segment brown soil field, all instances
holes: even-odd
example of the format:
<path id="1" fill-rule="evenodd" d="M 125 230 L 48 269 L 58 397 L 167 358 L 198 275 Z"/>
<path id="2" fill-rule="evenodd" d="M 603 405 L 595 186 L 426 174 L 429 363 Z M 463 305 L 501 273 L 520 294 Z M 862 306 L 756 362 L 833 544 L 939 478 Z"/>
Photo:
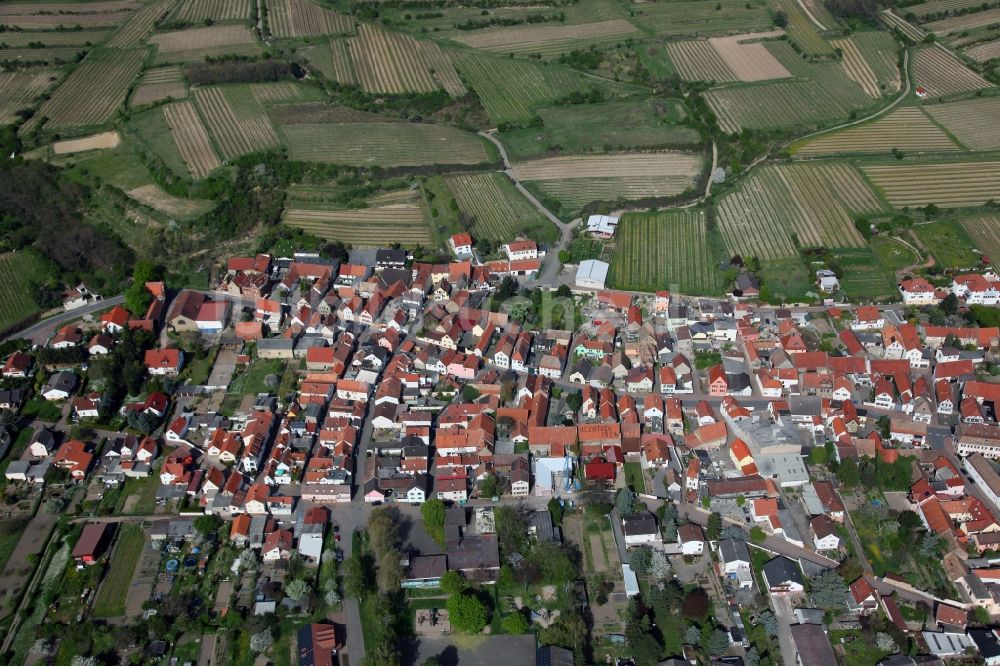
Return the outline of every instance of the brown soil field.
<path id="1" fill-rule="evenodd" d="M 710 38 L 709 42 L 739 81 L 750 82 L 791 77 L 790 73 L 766 48 L 763 43 L 744 43 L 751 40 L 780 36 L 783 31 L 774 31 L 765 33 L 753 33 L 728 37 Z"/>
<path id="2" fill-rule="evenodd" d="M 965 54 L 976 61 L 982 63 L 987 62 L 993 59 L 1000 58 L 1000 39 L 996 39 L 991 41 L 977 44 L 966 49 Z"/>
<path id="3" fill-rule="evenodd" d="M 207 132 L 193 104 L 189 102 L 181 102 L 163 107 L 164 117 L 183 160 L 195 179 L 203 178 L 221 164 L 212 145 Z"/>
<path id="4" fill-rule="evenodd" d="M 191 50 L 208 49 L 224 46 L 250 44 L 255 43 L 253 36 L 247 27 L 240 25 L 222 25 L 200 28 L 196 28 L 154 35 L 149 41 L 158 46 L 159 52 L 164 53 L 171 53 Z"/>
<path id="5" fill-rule="evenodd" d="M 167 215 L 180 218 L 196 216 L 208 211 L 213 206 L 210 202 L 185 199 L 172 196 L 153 184 L 141 186 L 127 192 L 129 197 L 142 204 Z"/>
<path id="6" fill-rule="evenodd" d="M 120 143 L 120 137 L 117 131 L 110 131 L 82 138 L 55 142 L 52 146 L 53 152 L 58 155 L 82 152 L 90 150 L 109 149 L 117 147 Z"/>
<path id="7" fill-rule="evenodd" d="M 30 3 L 0 3 L 0 24 L 26 29 L 48 29 L 60 26 L 74 26 L 79 25 L 85 28 L 99 26 L 115 26 L 125 21 L 132 12 L 142 6 L 133 0 L 113 0 L 108 2 Z"/>
<path id="8" fill-rule="evenodd" d="M 662 153 L 638 153 L 596 156 L 578 156 L 547 158 L 519 164 L 513 166 L 514 176 L 520 180 L 559 180 L 571 178 L 591 178 L 636 176 L 643 177 L 693 175 L 698 173 L 701 168 L 702 160 L 700 156 L 692 153 L 672 152 Z"/>
<path id="9" fill-rule="evenodd" d="M 241 20 L 250 16 L 252 8 L 250 0 L 183 0 L 175 14 L 175 20 L 195 23 L 207 20 L 216 21 Z"/>
<path id="10" fill-rule="evenodd" d="M 723 82 L 738 81 L 737 75 L 729 67 L 718 52 L 708 41 L 699 40 L 673 43 L 668 43 L 666 47 L 671 61 L 683 80 L 689 81 L 710 81 Z"/>
<path id="11" fill-rule="evenodd" d="M 474 48 L 496 51 L 511 51 L 530 50 L 535 47 L 549 46 L 553 42 L 598 39 L 603 40 L 608 37 L 625 36 L 639 32 L 637 28 L 625 19 L 614 19 L 576 25 L 532 25 L 481 31 L 473 34 L 455 36 L 456 40 Z"/>
<path id="12" fill-rule="evenodd" d="M 151 69 L 146 71 L 139 85 L 135 87 L 129 106 L 137 107 L 168 99 L 182 99 L 187 97 L 187 92 L 183 79 L 183 75 L 180 67 L 163 67 Z"/>

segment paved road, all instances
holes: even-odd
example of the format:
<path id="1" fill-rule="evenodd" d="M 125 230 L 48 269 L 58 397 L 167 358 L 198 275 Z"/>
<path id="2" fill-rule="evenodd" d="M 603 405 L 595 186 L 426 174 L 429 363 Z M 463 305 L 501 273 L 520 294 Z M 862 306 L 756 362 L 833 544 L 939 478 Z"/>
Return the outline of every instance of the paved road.
<path id="1" fill-rule="evenodd" d="M 118 295 L 94 302 L 82 307 L 58 314 L 40 321 L 8 338 L 27 338 L 35 344 L 45 344 L 57 328 L 72 320 L 78 319 L 84 315 L 108 309 L 124 302 L 124 295 Z"/>
<path id="2" fill-rule="evenodd" d="M 361 664 L 364 660 L 365 654 L 365 650 L 359 604 L 357 598 L 346 598 L 344 601 L 344 607 L 346 627 L 346 640 L 345 647 L 352 665 Z"/>
<path id="3" fill-rule="evenodd" d="M 790 597 L 772 596 L 770 598 L 777 621 L 777 627 L 778 641 L 783 663 L 789 666 L 797 664 L 795 644 L 792 637 L 791 626 L 795 622 Z"/>

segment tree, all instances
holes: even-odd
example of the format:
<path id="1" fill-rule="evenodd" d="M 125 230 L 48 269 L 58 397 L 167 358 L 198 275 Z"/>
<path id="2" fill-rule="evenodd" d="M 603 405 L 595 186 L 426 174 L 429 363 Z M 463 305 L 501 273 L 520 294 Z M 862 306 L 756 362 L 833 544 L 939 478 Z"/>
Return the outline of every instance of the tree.
<path id="1" fill-rule="evenodd" d="M 621 516 L 631 515 L 635 511 L 636 497 L 635 493 L 631 489 L 625 488 L 621 488 L 617 493 L 615 499 L 615 504 Z"/>
<path id="2" fill-rule="evenodd" d="M 723 654 L 729 648 L 730 640 L 727 632 L 717 628 L 709 633 L 702 646 L 708 654 L 716 656 Z"/>
<path id="3" fill-rule="evenodd" d="M 447 607 L 449 614 L 449 620 L 454 628 L 463 633 L 476 634 L 481 633 L 488 620 L 487 610 L 484 604 L 475 594 L 467 592 L 451 595 L 447 602 Z"/>
<path id="4" fill-rule="evenodd" d="M 951 316 L 957 313 L 959 304 L 957 296 L 950 292 L 940 303 L 940 308 L 947 316 Z"/>
<path id="5" fill-rule="evenodd" d="M 480 485 L 480 493 L 482 497 L 497 497 L 499 494 L 499 484 L 497 476 L 493 473 L 489 473 L 484 478 Z"/>
<path id="6" fill-rule="evenodd" d="M 717 541 L 722 530 L 722 516 L 717 512 L 712 512 L 709 516 L 707 523 L 706 534 L 709 541 Z"/>
<path id="7" fill-rule="evenodd" d="M 672 503 L 668 503 L 663 506 L 662 528 L 665 540 L 672 542 L 677 540 L 677 526 L 678 514 L 676 506 Z"/>
<path id="8" fill-rule="evenodd" d="M 65 506 L 64 499 L 57 497 L 51 497 L 46 502 L 44 507 L 46 514 L 53 515 L 57 515 L 62 512 Z"/>
<path id="9" fill-rule="evenodd" d="M 627 641 L 633 661 L 636 666 L 654 666 L 658 663 L 663 648 L 657 639 L 651 633 L 642 633 L 636 635 L 632 640 Z"/>
<path id="10" fill-rule="evenodd" d="M 391 548 L 380 553 L 376 578 L 379 589 L 385 592 L 391 592 L 399 589 L 403 578 L 403 573 L 400 552 L 395 548 Z"/>
<path id="11" fill-rule="evenodd" d="M 97 657 L 91 656 L 74 656 L 71 661 L 71 666 L 99 666 L 100 662 L 98 661 Z"/>
<path id="12" fill-rule="evenodd" d="M 267 628 L 251 636 L 250 641 L 250 648 L 257 653 L 262 653 L 270 649 L 273 644 L 273 637 L 270 628 Z"/>
<path id="13" fill-rule="evenodd" d="M 661 582 L 667 580 L 672 575 L 672 570 L 669 559 L 663 551 L 657 550 L 652 553 L 649 568 L 649 572 L 656 580 Z"/>
<path id="14" fill-rule="evenodd" d="M 505 617 L 501 622 L 501 626 L 504 632 L 511 634 L 523 634 L 527 632 L 530 626 L 530 623 L 523 613 L 519 611 Z"/>
<path id="15" fill-rule="evenodd" d="M 213 514 L 210 514 L 197 517 L 193 524 L 194 530 L 204 537 L 214 534 L 219 530 L 223 523 L 222 519 Z"/>
<path id="16" fill-rule="evenodd" d="M 684 598 L 681 605 L 681 610 L 684 617 L 689 620 L 701 623 L 707 618 L 710 607 L 710 600 L 705 590 L 699 587 L 691 590 Z"/>
<path id="17" fill-rule="evenodd" d="M 481 393 L 474 387 L 470 385 L 466 385 L 462 387 L 461 393 L 462 397 L 465 402 L 470 403 L 474 402 L 480 397 Z"/>
<path id="18" fill-rule="evenodd" d="M 139 261 L 134 264 L 132 282 L 125 293 L 125 308 L 134 315 L 138 317 L 144 316 L 152 300 L 152 294 L 145 287 L 146 282 L 158 280 L 159 271 L 150 261 Z"/>
<path id="19" fill-rule="evenodd" d="M 746 652 L 744 657 L 744 661 L 747 666 L 759 666 L 760 662 L 760 657 L 756 647 L 750 647 Z"/>
<path id="20" fill-rule="evenodd" d="M 698 645 L 701 640 L 701 633 L 697 626 L 688 626 L 685 632 L 684 639 L 685 644 Z"/>
<path id="21" fill-rule="evenodd" d="M 567 406 L 575 413 L 579 412 L 583 402 L 582 394 L 578 392 L 574 392 L 567 395 L 565 399 Z"/>
<path id="22" fill-rule="evenodd" d="M 259 565 L 256 555 L 252 550 L 247 549 L 241 552 L 239 558 L 239 568 L 244 571 L 253 572 L 258 569 Z"/>
<path id="23" fill-rule="evenodd" d="M 462 592 L 466 587 L 466 581 L 463 576 L 456 571 L 452 570 L 444 573 L 440 580 L 440 587 L 446 594 L 453 595 Z"/>
<path id="24" fill-rule="evenodd" d="M 340 604 L 342 599 L 340 594 L 337 589 L 331 588 L 326 591 L 324 595 L 324 600 L 327 605 L 332 606 L 336 606 Z"/>
<path id="25" fill-rule="evenodd" d="M 444 532 L 445 510 L 444 503 L 439 499 L 433 498 L 424 502 L 421 508 L 421 516 L 423 521 L 423 525 L 428 534 L 440 545 L 444 545 Z"/>
<path id="26" fill-rule="evenodd" d="M 844 608 L 846 601 L 847 588 L 841 576 L 832 570 L 826 570 L 811 579 L 811 597 L 815 606 L 826 611 L 838 611 Z"/>
<path id="27" fill-rule="evenodd" d="M 634 572 L 639 575 L 643 575 L 647 573 L 651 564 L 652 552 L 650 548 L 645 546 L 640 546 L 633 549 L 630 558 L 630 565 Z"/>
<path id="28" fill-rule="evenodd" d="M 860 471 L 857 462 L 854 458 L 849 457 L 839 463 L 837 467 L 836 474 L 839 481 L 846 488 L 852 488 L 857 486 L 860 482 Z"/>
<path id="29" fill-rule="evenodd" d="M 304 580 L 300 579 L 296 579 L 287 584 L 285 588 L 285 593 L 287 597 L 297 601 L 306 598 L 312 591 L 311 586 Z"/>
<path id="30" fill-rule="evenodd" d="M 720 539 L 735 539 L 743 541 L 748 541 L 748 536 L 745 530 L 741 527 L 737 525 L 726 525 L 720 533 Z"/>
<path id="31" fill-rule="evenodd" d="M 551 498 L 547 504 L 547 508 L 551 516 L 554 525 L 559 526 L 562 524 L 564 509 L 561 503 L 556 497 Z"/>
<path id="32" fill-rule="evenodd" d="M 778 625 L 777 624 L 777 619 L 774 613 L 769 609 L 764 609 L 758 617 L 758 622 L 765 630 L 768 635 L 773 636 L 776 634 Z"/>
<path id="33" fill-rule="evenodd" d="M 758 526 L 755 526 L 750 529 L 749 535 L 749 539 L 751 543 L 758 544 L 763 543 L 766 539 L 767 535 L 762 528 Z"/>

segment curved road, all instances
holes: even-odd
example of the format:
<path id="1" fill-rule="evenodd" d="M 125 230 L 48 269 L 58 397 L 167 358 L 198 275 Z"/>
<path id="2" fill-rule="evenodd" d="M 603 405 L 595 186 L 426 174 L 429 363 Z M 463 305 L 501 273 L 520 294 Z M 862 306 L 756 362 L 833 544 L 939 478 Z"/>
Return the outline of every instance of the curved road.
<path id="1" fill-rule="evenodd" d="M 125 299 L 124 295 L 119 295 L 91 303 L 85 306 L 61 313 L 42 320 L 23 330 L 8 337 L 9 338 L 26 338 L 37 344 L 42 344 L 46 342 L 57 328 L 66 323 L 79 318 L 86 314 L 91 314 L 98 311 L 102 311 L 123 303 Z"/>

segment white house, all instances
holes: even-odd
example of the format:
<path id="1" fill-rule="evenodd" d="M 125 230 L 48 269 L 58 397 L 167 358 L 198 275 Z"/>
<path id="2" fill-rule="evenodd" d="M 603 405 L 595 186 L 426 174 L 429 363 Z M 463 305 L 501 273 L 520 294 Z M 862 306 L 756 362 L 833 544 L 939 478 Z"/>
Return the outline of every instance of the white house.
<path id="1" fill-rule="evenodd" d="M 935 305 L 941 300 L 936 294 L 935 288 L 926 279 L 920 278 L 912 278 L 903 281 L 898 285 L 904 304 L 920 306 L 923 305 Z"/>
<path id="2" fill-rule="evenodd" d="M 957 276 L 953 280 L 951 290 L 957 297 L 965 299 L 966 303 L 970 305 L 976 304 L 981 305 L 997 305 L 1000 301 L 1000 292 L 995 284 L 986 279 L 983 275 L 975 274 Z"/>
<path id="3" fill-rule="evenodd" d="M 630 548 L 641 545 L 648 545 L 661 542 L 659 531 L 654 518 L 648 513 L 622 517 L 623 531 L 626 547 Z"/>
<path id="4" fill-rule="evenodd" d="M 745 541 L 729 538 L 718 541 L 718 551 L 720 562 L 720 570 L 722 575 L 734 581 L 740 589 L 751 589 L 753 585 L 753 576 L 749 551 Z"/>
<path id="5" fill-rule="evenodd" d="M 817 516 L 810 521 L 810 528 L 812 533 L 814 546 L 817 551 L 826 551 L 839 549 L 840 545 L 840 538 L 836 526 L 831 518 L 824 514 Z"/>
<path id="6" fill-rule="evenodd" d="M 682 554 L 686 556 L 699 556 L 703 554 L 705 542 L 704 534 L 701 527 L 693 523 L 688 523 L 677 528 L 678 542 L 682 549 Z"/>
<path id="7" fill-rule="evenodd" d="M 471 235 L 469 233 L 463 232 L 451 236 L 449 240 L 449 245 L 456 256 L 461 257 L 471 255 L 473 251 L 473 243 Z"/>
<path id="8" fill-rule="evenodd" d="M 595 214 L 588 217 L 587 223 L 587 231 L 592 235 L 599 238 L 608 239 L 612 238 L 615 234 L 619 223 L 619 216 L 599 215 Z"/>
<path id="9" fill-rule="evenodd" d="M 503 246 L 505 252 L 510 261 L 530 259 L 536 259 L 540 256 L 536 242 L 532 240 L 522 240 L 509 243 Z"/>

